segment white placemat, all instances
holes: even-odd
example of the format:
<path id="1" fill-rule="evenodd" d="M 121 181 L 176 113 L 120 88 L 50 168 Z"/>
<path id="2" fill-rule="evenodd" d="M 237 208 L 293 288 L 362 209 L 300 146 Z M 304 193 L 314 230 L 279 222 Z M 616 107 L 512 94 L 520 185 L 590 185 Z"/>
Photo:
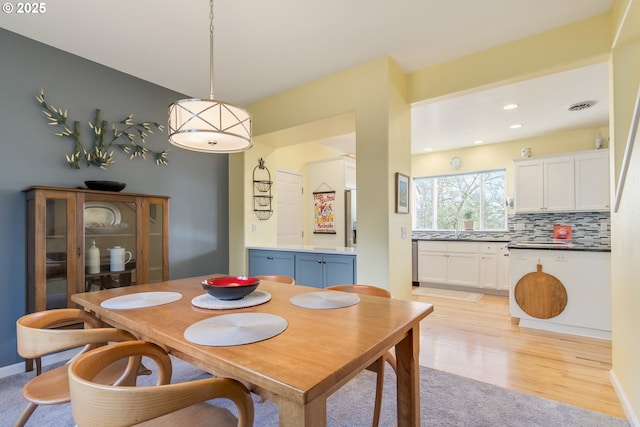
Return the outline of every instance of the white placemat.
<path id="1" fill-rule="evenodd" d="M 139 292 L 141 293 L 130 294 L 111 298 L 104 301 L 100 304 L 103 308 L 112 309 L 132 309 L 150 307 L 170 303 L 178 300 L 182 298 L 182 294 L 175 292 Z"/>
<path id="2" fill-rule="evenodd" d="M 242 298 L 237 300 L 222 300 L 214 297 L 207 293 L 193 298 L 191 302 L 196 307 L 208 309 L 231 309 L 251 307 L 268 302 L 272 298 L 270 293 L 263 291 L 257 290 Z"/>
<path id="3" fill-rule="evenodd" d="M 216 316 L 198 322 L 188 327 L 184 333 L 184 338 L 196 344 L 211 346 L 232 346 L 253 343 L 271 338 L 281 333 L 287 328 L 288 324 L 284 318 L 276 315 L 265 313 L 235 313 Z"/>
<path id="4" fill-rule="evenodd" d="M 290 302 L 295 305 L 300 307 L 314 309 L 330 309 L 341 308 L 351 306 L 359 303 L 360 299 L 358 295 L 350 293 L 334 291 L 322 291 L 318 292 L 311 292 L 297 295 L 291 298 Z"/>

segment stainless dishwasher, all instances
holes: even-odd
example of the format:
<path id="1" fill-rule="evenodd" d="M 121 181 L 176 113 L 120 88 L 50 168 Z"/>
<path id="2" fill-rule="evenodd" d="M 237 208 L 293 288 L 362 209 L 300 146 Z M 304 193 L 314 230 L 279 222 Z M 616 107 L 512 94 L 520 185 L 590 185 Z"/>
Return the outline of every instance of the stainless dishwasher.
<path id="1" fill-rule="evenodd" d="M 417 284 L 418 280 L 418 242 L 414 240 L 413 242 L 412 240 L 412 280 L 413 284 Z"/>

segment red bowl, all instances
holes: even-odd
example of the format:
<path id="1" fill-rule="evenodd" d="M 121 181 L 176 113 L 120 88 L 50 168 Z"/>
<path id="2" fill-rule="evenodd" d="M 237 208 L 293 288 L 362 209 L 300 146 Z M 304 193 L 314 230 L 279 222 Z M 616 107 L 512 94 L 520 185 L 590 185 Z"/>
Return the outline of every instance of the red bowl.
<path id="1" fill-rule="evenodd" d="M 240 299 L 250 294 L 258 287 L 260 280 L 254 277 L 240 276 L 225 276 L 216 278 L 207 279 L 202 282 L 203 289 L 212 296 L 218 299 L 225 300 L 235 300 Z"/>

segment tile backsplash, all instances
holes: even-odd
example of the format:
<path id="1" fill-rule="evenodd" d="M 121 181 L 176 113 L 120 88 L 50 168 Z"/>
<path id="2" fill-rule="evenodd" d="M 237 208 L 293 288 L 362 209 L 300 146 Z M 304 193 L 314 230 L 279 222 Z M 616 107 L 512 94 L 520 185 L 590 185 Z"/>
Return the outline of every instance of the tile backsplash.
<path id="1" fill-rule="evenodd" d="M 509 228 L 515 239 L 546 239 L 553 238 L 554 225 L 570 225 L 572 228 L 572 240 L 581 240 L 598 241 L 609 244 L 611 231 L 610 226 L 610 212 L 567 212 L 565 213 L 521 214 L 509 216 Z M 524 224 L 524 230 L 517 230 L 517 224 Z"/>
<path id="2" fill-rule="evenodd" d="M 513 214 L 508 216 L 508 231 L 459 231 L 460 237 L 465 239 L 482 240 L 501 240 L 508 241 L 521 239 L 526 240 L 544 240 L 553 239 L 554 225 L 570 225 L 572 229 L 572 241 L 589 241 L 606 245 L 610 244 L 610 212 L 558 212 L 555 213 Z M 449 238 L 453 236 L 453 231 L 442 231 L 413 231 L 412 235 L 413 239 L 428 239 Z"/>

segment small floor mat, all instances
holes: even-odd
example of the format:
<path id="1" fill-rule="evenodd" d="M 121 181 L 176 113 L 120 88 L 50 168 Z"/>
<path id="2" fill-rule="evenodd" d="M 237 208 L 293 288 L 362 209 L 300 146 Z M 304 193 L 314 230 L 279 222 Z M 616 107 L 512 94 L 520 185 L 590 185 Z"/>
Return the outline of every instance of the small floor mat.
<path id="1" fill-rule="evenodd" d="M 423 287 L 414 287 L 412 293 L 412 294 L 417 296 L 432 297 L 451 299 L 461 301 L 475 302 L 479 301 L 483 294 L 475 293 L 458 291 L 442 289 Z"/>

